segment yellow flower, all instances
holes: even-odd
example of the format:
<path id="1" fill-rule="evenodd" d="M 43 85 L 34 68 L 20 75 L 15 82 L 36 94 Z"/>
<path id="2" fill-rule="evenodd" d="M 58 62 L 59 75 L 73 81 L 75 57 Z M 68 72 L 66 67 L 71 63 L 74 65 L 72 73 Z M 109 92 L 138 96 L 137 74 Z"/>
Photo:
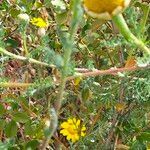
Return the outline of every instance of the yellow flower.
<path id="1" fill-rule="evenodd" d="M 30 22 L 34 25 L 39 27 L 43 28 L 48 26 L 48 23 L 41 18 L 32 18 Z"/>
<path id="2" fill-rule="evenodd" d="M 72 119 L 68 119 L 65 123 L 64 121 L 61 125 L 61 130 L 60 132 L 62 135 L 67 137 L 67 140 L 71 140 L 73 143 L 79 140 L 81 136 L 84 137 L 86 133 L 85 134 L 86 129 L 85 125 L 81 125 L 81 121 L 78 119 L 74 118 Z"/>
<path id="3" fill-rule="evenodd" d="M 95 18 L 98 18 L 107 20 L 112 18 L 112 16 L 117 14 L 123 11 L 125 7 L 126 8 L 129 4 L 130 0 L 83 0 L 83 4 L 86 12 L 91 16 Z"/>

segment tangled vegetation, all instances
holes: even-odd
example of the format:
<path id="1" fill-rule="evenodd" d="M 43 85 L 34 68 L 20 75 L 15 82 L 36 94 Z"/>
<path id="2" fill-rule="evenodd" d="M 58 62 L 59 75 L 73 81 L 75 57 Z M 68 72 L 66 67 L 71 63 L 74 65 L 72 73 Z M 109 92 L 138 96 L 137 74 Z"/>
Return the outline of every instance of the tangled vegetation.
<path id="1" fill-rule="evenodd" d="M 61 149 L 66 150 L 70 149 L 85 150 L 150 150 L 150 110 L 150 57 L 149 40 L 150 36 L 149 15 L 150 7 L 149 0 L 142 1 L 138 0 L 100 0 L 15 0 L 0 0 L 0 150 L 57 150 Z"/>

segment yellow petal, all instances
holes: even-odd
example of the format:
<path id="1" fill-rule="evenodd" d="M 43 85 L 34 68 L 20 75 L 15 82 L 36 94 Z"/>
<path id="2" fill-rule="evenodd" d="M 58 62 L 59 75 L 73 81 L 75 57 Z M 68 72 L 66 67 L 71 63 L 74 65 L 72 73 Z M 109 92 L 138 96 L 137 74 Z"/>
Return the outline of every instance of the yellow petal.
<path id="1" fill-rule="evenodd" d="M 77 122 L 76 118 L 74 118 L 72 119 L 74 124 L 76 124 L 76 120 Z"/>
<path id="2" fill-rule="evenodd" d="M 59 132 L 65 136 L 67 136 L 69 134 L 67 130 L 64 129 Z"/>
<path id="3" fill-rule="evenodd" d="M 87 133 L 81 132 L 81 136 L 84 137 L 86 134 Z"/>
<path id="4" fill-rule="evenodd" d="M 67 138 L 67 140 L 70 140 L 71 138 L 72 137 L 68 135 Z"/>
<path id="5" fill-rule="evenodd" d="M 73 123 L 72 128 L 75 130 L 77 130 L 77 126 L 74 124 Z"/>
<path id="6" fill-rule="evenodd" d="M 86 129 L 86 127 L 84 125 L 81 130 L 81 131 L 85 131 Z"/>
<path id="7" fill-rule="evenodd" d="M 106 20 L 111 19 L 112 16 L 117 14 L 123 11 L 125 7 L 126 8 L 129 4 L 130 0 L 83 0 L 83 4 L 86 12 L 91 16 L 95 18 L 105 19 Z"/>
<path id="8" fill-rule="evenodd" d="M 80 122 L 82 122 L 78 119 L 76 123 L 77 128 L 79 125 L 80 127 Z"/>
<path id="9" fill-rule="evenodd" d="M 34 25 L 40 27 L 47 27 L 48 25 L 48 23 L 41 18 L 32 18 L 30 22 Z"/>
<path id="10" fill-rule="evenodd" d="M 72 136 L 72 141 L 73 143 L 79 140 L 79 138 L 78 134 L 74 134 L 76 135 Z"/>
<path id="11" fill-rule="evenodd" d="M 84 5 L 91 11 L 96 12 L 94 13 L 99 13 L 106 12 L 106 11 L 110 13 L 117 7 L 119 6 L 123 6 L 123 1 L 125 0 L 84 0 Z"/>
<path id="12" fill-rule="evenodd" d="M 73 120 L 69 118 L 67 121 L 69 124 L 73 124 Z"/>
<path id="13" fill-rule="evenodd" d="M 83 126 L 81 126 L 81 121 L 78 119 L 74 118 L 70 119 L 70 118 L 66 121 L 68 122 L 64 122 L 61 124 L 61 128 L 64 128 L 59 132 L 62 134 L 64 135 L 62 136 L 66 136 L 67 140 L 72 140 L 70 141 L 75 142 L 79 140 L 80 136 L 85 136 L 85 134 L 86 133 L 82 132 L 86 130 L 86 128 L 83 124 Z M 80 131 L 80 135 L 79 133 Z"/>
<path id="14" fill-rule="evenodd" d="M 67 122 L 63 122 L 61 125 L 61 128 L 68 128 L 68 126 L 69 126 Z"/>

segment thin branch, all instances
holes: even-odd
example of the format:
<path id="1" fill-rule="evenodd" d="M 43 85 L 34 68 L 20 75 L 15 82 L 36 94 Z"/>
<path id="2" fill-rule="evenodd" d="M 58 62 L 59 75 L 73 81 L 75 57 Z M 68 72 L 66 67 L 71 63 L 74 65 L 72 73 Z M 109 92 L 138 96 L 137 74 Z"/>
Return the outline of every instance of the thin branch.
<path id="1" fill-rule="evenodd" d="M 20 88 L 18 87 L 24 88 L 28 88 L 28 87 L 33 85 L 33 83 L 24 83 L 10 82 L 0 82 L 0 87 L 6 88 L 10 87 L 8 88 Z"/>
<path id="2" fill-rule="evenodd" d="M 83 69 L 81 68 L 77 68 L 75 69 L 79 71 L 79 72 L 74 73 L 77 75 L 67 77 L 66 80 L 67 81 L 73 80 L 74 79 L 78 77 L 86 78 L 89 77 L 101 76 L 108 75 L 114 75 L 114 76 L 121 72 L 123 73 L 124 72 L 129 72 L 145 69 L 150 69 L 150 68 L 149 64 L 148 66 L 141 67 L 137 66 L 131 67 L 125 68 L 127 67 L 120 68 L 116 68 L 105 70 L 96 70 L 92 71 L 84 68 Z M 22 87 L 24 88 L 34 85 L 34 83 L 24 83 L 8 82 L 1 82 L 0 85 L 0 87 Z M 82 72 L 84 73 L 80 73 L 80 71 L 84 71 Z M 57 83 L 58 85 L 58 82 Z"/>
<path id="3" fill-rule="evenodd" d="M 92 71 L 92 70 L 85 68 L 75 68 L 75 71 L 79 73 L 83 73 Z"/>
<path id="4" fill-rule="evenodd" d="M 0 53 L 2 53 L 11 57 L 12 58 L 19 59 L 17 60 L 27 61 L 34 64 L 45 66 L 53 68 L 57 67 L 56 66 L 52 64 L 48 64 L 44 62 L 39 61 L 32 58 L 29 58 L 22 56 L 17 55 L 7 51 L 7 50 L 1 47 L 0 48 Z"/>
<path id="5" fill-rule="evenodd" d="M 150 55 L 150 50 L 144 43 L 131 33 L 130 29 L 129 29 L 127 24 L 126 23 L 126 22 L 123 17 L 122 14 L 121 14 L 114 16 L 112 19 L 113 21 L 120 31 L 120 32 L 126 39 L 128 41 L 131 43 L 135 44 L 136 46 L 148 54 L 149 57 Z"/>
<path id="6" fill-rule="evenodd" d="M 89 77 L 101 76 L 106 75 L 116 75 L 121 72 L 127 72 L 139 70 L 145 69 L 149 69 L 150 68 L 149 64 L 148 66 L 141 67 L 137 66 L 129 67 L 118 68 L 114 68 L 106 70 L 99 70 L 91 71 L 83 73 L 79 73 L 73 76 L 68 77 L 67 80 L 71 80 L 77 77 L 84 77 L 82 78 Z"/>
<path id="7" fill-rule="evenodd" d="M 54 108 L 51 108 L 50 111 L 50 124 L 48 128 L 47 128 L 50 134 L 47 136 L 45 138 L 42 142 L 40 147 L 38 148 L 41 150 L 46 150 L 46 148 L 48 145 L 50 140 L 57 128 L 58 122 L 58 118 L 57 113 Z"/>

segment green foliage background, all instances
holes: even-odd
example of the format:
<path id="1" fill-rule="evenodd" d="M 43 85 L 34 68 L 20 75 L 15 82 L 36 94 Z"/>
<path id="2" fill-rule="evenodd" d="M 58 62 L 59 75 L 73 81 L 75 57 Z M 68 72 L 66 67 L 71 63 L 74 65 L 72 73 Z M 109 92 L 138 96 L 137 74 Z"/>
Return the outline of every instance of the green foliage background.
<path id="1" fill-rule="evenodd" d="M 20 21 L 17 16 L 21 13 L 27 13 L 31 18 L 36 17 L 44 17 L 48 19 L 49 25 L 46 31 L 46 36 L 38 36 L 38 28 L 29 23 L 26 30 L 27 47 L 29 52 L 29 57 L 46 63 L 50 65 L 54 64 L 57 68 L 52 68 L 30 63 L 29 61 L 23 61 L 12 58 L 2 53 L 0 56 L 0 141 L 0 150 L 37 149 L 44 138 L 50 132 L 45 129 L 45 120 L 50 119 L 49 110 L 56 101 L 59 88 L 60 73 L 64 62 L 64 57 L 65 49 L 70 43 L 67 42 L 70 32 L 70 28 L 80 20 L 79 28 L 75 36 L 75 41 L 73 42 L 72 53 L 67 72 L 67 76 L 74 76 L 76 72 L 76 68 L 86 68 L 92 71 L 93 69 L 106 70 L 114 67 L 123 68 L 129 58 L 135 58 L 140 66 L 150 60 L 140 50 L 130 43 L 127 42 L 116 30 L 112 21 L 103 21 L 91 18 L 85 14 L 82 15 L 82 11 L 77 13 L 81 18 L 75 17 L 70 27 L 73 2 L 60 0 L 54 1 L 46 0 L 42 1 L 30 0 L 4 0 L 0 2 L 0 46 L 14 54 L 23 56 L 25 55 L 22 49 L 23 45 L 23 38 L 25 26 L 24 22 Z M 82 149 L 86 150 L 91 149 L 107 149 L 105 150 L 117 149 L 146 150 L 150 144 L 150 84 L 149 65 L 147 68 L 135 71 L 119 73 L 114 75 L 108 75 L 75 79 L 67 82 L 62 105 L 60 112 L 58 127 L 57 131 L 49 142 L 48 149 L 56 149 L 56 145 L 60 144 L 63 149 Z M 149 45 L 149 27 L 148 20 L 143 32 L 141 31 L 144 11 L 150 8 L 148 4 L 142 3 L 136 0 L 133 0 L 130 5 L 124 13 L 124 16 L 132 32 L 146 44 Z M 59 133 L 60 127 L 60 123 L 68 119 L 70 117 L 76 117 L 82 120 L 83 124 L 87 126 L 87 133 L 85 137 L 73 144 L 69 142 Z M 7 87 L 3 85 L 7 82 L 32 83 L 29 87 Z"/>

